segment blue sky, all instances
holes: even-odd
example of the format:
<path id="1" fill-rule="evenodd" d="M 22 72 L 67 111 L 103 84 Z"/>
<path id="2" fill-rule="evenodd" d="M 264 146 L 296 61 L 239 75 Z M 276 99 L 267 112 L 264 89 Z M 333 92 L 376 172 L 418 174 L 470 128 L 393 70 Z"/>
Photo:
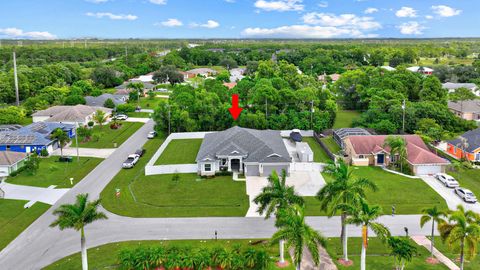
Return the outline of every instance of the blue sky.
<path id="1" fill-rule="evenodd" d="M 476 25 L 480 1 L 474 0 L 40 0 L 0 0 L 0 38 L 18 38 L 41 39 L 97 37 L 95 38 L 348 38 L 381 37 L 414 38 L 441 37 L 480 37 L 480 30 Z"/>

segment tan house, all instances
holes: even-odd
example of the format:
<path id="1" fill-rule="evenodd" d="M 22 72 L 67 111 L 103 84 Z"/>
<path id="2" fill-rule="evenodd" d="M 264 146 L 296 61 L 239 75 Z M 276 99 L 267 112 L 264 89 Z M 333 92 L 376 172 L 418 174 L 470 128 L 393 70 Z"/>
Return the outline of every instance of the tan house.
<path id="1" fill-rule="evenodd" d="M 465 101 L 460 101 L 456 102 L 450 101 L 448 102 L 448 106 L 449 110 L 459 117 L 468 120 L 480 121 L 480 100 L 467 100 Z"/>
<path id="2" fill-rule="evenodd" d="M 385 135 L 371 135 L 367 136 L 349 136 L 344 141 L 344 150 L 347 156 L 346 158 L 349 163 L 356 166 L 388 166 L 391 162 L 395 162 L 397 156 L 390 155 L 390 148 L 385 145 L 385 139 L 389 136 Z M 447 165 L 450 164 L 447 160 L 440 157 L 430 151 L 421 138 L 417 135 L 397 135 L 405 138 L 407 145 L 407 161 L 414 175 L 426 175 L 444 172 Z"/>
<path id="3" fill-rule="evenodd" d="M 74 106 L 53 106 L 47 109 L 36 112 L 32 115 L 34 123 L 39 122 L 52 122 L 68 124 L 75 124 L 81 126 L 86 124 L 94 119 L 94 116 L 97 110 L 103 111 L 107 117 L 110 117 L 112 113 L 112 109 L 96 106 L 91 106 L 83 105 L 79 104 Z"/>

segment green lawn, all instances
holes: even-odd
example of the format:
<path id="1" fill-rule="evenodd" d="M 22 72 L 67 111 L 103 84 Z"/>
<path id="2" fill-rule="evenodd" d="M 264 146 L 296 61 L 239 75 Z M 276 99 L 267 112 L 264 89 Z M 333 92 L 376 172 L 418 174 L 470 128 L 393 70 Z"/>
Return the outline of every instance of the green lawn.
<path id="1" fill-rule="evenodd" d="M 363 177 L 371 180 L 377 184 L 378 188 L 377 192 L 368 191 L 366 195 L 369 202 L 380 205 L 383 208 L 384 214 L 391 214 L 391 207 L 395 204 L 396 214 L 420 214 L 422 209 L 436 205 L 443 210 L 447 210 L 447 205 L 442 197 L 420 179 L 413 179 L 387 172 L 377 167 L 370 166 L 368 167 L 354 167 L 354 176 L 359 177 Z M 319 210 L 320 206 L 318 200 L 312 197 L 306 197 L 306 203 L 307 207 L 306 212 L 307 215 L 325 215 Z M 322 174 L 327 182 L 332 181 L 330 175 Z"/>
<path id="2" fill-rule="evenodd" d="M 338 110 L 336 116 L 335 122 L 333 128 L 333 129 L 344 128 L 352 127 L 352 123 L 354 119 L 359 117 L 361 112 L 349 110 Z"/>
<path id="3" fill-rule="evenodd" d="M 92 140 L 85 142 L 81 142 L 79 137 L 79 147 L 90 148 L 114 148 L 114 142 L 116 142 L 118 147 L 131 136 L 141 127 L 143 126 L 143 123 L 135 122 L 122 122 L 121 128 L 117 129 L 111 129 L 107 124 L 102 127 L 97 125 L 93 127 L 93 133 L 99 135 L 99 140 L 97 141 Z M 76 145 L 75 140 L 73 137 L 71 147 L 75 147 Z"/>
<path id="4" fill-rule="evenodd" d="M 320 139 L 327 147 L 333 154 L 336 154 L 341 151 L 341 149 L 339 145 L 337 144 L 333 138 L 334 137 L 329 136 L 329 137 L 322 138 Z"/>
<path id="5" fill-rule="evenodd" d="M 140 97 L 139 106 L 143 109 L 154 109 L 157 107 L 161 100 L 165 100 L 164 99 L 156 97 L 152 98 L 154 99 L 147 97 L 142 97 L 141 99 Z M 132 104 L 137 104 L 136 101 L 133 101 Z"/>
<path id="6" fill-rule="evenodd" d="M 40 216 L 50 207 L 49 205 L 37 202 L 31 207 L 27 209 L 24 209 L 24 205 L 28 202 L 26 201 L 14 200 L 0 199 L 0 251 L 4 248 L 32 223 Z"/>
<path id="7" fill-rule="evenodd" d="M 459 266 L 459 259 L 458 261 L 456 260 L 460 258 L 460 253 L 459 251 L 454 249 L 447 244 L 442 242 L 441 237 L 435 237 L 435 247 L 446 256 L 449 258 Z M 469 258 L 466 259 L 464 265 L 464 270 L 476 270 L 480 269 L 480 255 L 477 249 L 477 254 L 473 259 Z"/>
<path id="8" fill-rule="evenodd" d="M 203 139 L 175 139 L 170 142 L 155 163 L 155 165 L 176 164 L 191 164 L 195 163 L 195 159 L 197 154 L 199 150 Z"/>
<path id="9" fill-rule="evenodd" d="M 477 197 L 480 196 L 480 170 L 478 169 L 472 169 L 460 168 L 458 172 L 453 172 L 451 171 L 447 173 L 457 179 L 461 186 L 470 189 Z"/>
<path id="10" fill-rule="evenodd" d="M 273 261 L 278 260 L 278 245 L 269 245 L 264 242 L 260 242 L 257 240 L 206 240 L 176 240 L 174 241 L 133 241 L 114 243 L 103 245 L 98 247 L 90 248 L 88 252 L 89 265 L 90 269 L 120 269 L 117 259 L 118 254 L 122 249 L 131 248 L 135 248 L 141 246 L 171 245 L 180 246 L 187 246 L 195 249 L 204 247 L 205 248 L 214 248 L 220 246 L 231 249 L 237 245 L 244 247 L 251 245 L 255 247 L 263 247 L 269 252 Z M 46 270 L 56 270 L 77 269 L 81 269 L 81 260 L 80 253 L 75 254 L 62 259 L 43 269 Z M 295 269 L 291 263 L 290 266 L 282 269 L 287 270 L 293 270 Z M 289 258 L 288 254 L 285 252 L 285 258 Z M 278 268 L 272 265 L 272 269 L 278 269 Z"/>
<path id="11" fill-rule="evenodd" d="M 310 137 L 305 137 L 304 136 L 303 141 L 308 143 L 314 154 L 314 162 L 319 162 L 326 163 L 332 160 L 330 158 L 325 151 L 315 139 L 316 138 Z"/>
<path id="12" fill-rule="evenodd" d="M 366 262 L 366 269 L 371 270 L 385 270 L 394 269 L 394 259 L 389 254 L 388 247 L 375 237 L 369 237 Z M 342 252 L 342 246 L 339 238 L 332 238 L 328 239 L 327 251 L 340 270 L 349 269 L 359 269 L 360 261 L 360 256 L 362 239 L 358 237 L 354 238 L 349 238 L 348 243 L 348 247 L 349 259 L 353 260 L 353 266 L 346 267 L 337 263 L 338 259 L 343 257 Z M 417 253 L 410 263 L 406 265 L 405 270 L 438 270 L 449 269 L 442 264 L 430 265 L 424 261 L 430 256 L 428 250 L 421 246 L 416 245 L 412 240 L 409 241 L 417 247 Z"/>
<path id="13" fill-rule="evenodd" d="M 39 169 L 34 176 L 24 171 L 13 177 L 8 177 L 6 181 L 13 184 L 43 187 L 47 187 L 51 185 L 55 185 L 59 188 L 71 188 L 70 178 L 74 178 L 73 184 L 74 185 L 80 181 L 104 159 L 87 157 L 80 157 L 80 161 L 78 162 L 75 156 L 72 163 L 64 162 L 58 162 L 59 157 L 55 156 L 46 158 L 41 158 Z"/>

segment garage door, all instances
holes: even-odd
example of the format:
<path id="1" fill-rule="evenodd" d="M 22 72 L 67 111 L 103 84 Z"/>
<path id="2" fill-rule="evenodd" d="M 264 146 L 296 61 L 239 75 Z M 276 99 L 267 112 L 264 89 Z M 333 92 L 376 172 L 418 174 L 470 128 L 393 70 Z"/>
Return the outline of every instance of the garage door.
<path id="1" fill-rule="evenodd" d="M 277 175 L 281 175 L 282 170 L 285 169 L 288 175 L 288 165 L 264 165 L 263 168 L 263 176 L 267 177 L 268 176 L 274 171 L 278 172 L 277 173 Z"/>
<path id="2" fill-rule="evenodd" d="M 245 166 L 246 168 L 246 176 L 259 176 L 259 165 L 247 165 Z"/>
<path id="3" fill-rule="evenodd" d="M 417 166 L 416 175 L 430 175 L 443 172 L 442 171 L 442 167 L 440 166 Z"/>

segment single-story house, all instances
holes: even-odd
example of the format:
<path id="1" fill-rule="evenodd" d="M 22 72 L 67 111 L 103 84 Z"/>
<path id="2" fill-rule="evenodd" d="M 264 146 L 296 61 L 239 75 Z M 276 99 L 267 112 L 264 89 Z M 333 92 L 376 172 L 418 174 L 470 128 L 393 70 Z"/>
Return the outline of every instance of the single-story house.
<path id="1" fill-rule="evenodd" d="M 34 123 L 41 122 L 51 122 L 81 125 L 86 125 L 88 122 L 93 121 L 93 118 L 97 110 L 104 111 L 108 118 L 111 114 L 113 110 L 108 108 L 102 107 L 82 105 L 80 104 L 73 106 L 54 106 L 47 109 L 39 111 L 33 114 L 32 113 Z"/>
<path id="2" fill-rule="evenodd" d="M 419 73 L 426 75 L 432 75 L 434 70 L 432 68 L 420 66 L 412 66 L 414 67 L 409 67 L 406 69 L 412 72 Z"/>
<path id="3" fill-rule="evenodd" d="M 7 177 L 7 176 L 21 168 L 24 164 L 25 160 L 27 160 L 28 156 L 26 153 L 19 152 L 5 151 L 1 151 L 0 154 L 0 177 Z"/>
<path id="4" fill-rule="evenodd" d="M 268 130 L 258 130 L 238 127 L 236 126 L 223 131 L 206 134 L 204 138 L 196 158 L 198 166 L 198 174 L 205 176 L 210 176 L 221 171 L 233 171 L 242 172 L 247 176 L 268 176 L 274 171 L 281 173 L 282 169 L 289 173 L 291 158 L 280 134 L 280 131 Z"/>
<path id="5" fill-rule="evenodd" d="M 210 77 L 216 75 L 218 72 L 216 70 L 209 68 L 198 68 L 194 69 L 186 71 L 188 73 L 193 74 L 196 76 L 200 75 L 201 76 L 206 77 Z"/>
<path id="6" fill-rule="evenodd" d="M 134 82 L 140 82 L 149 83 L 154 81 L 153 78 L 153 72 L 151 73 L 147 73 L 149 74 L 142 75 L 138 77 L 130 79 L 129 81 Z"/>
<path id="7" fill-rule="evenodd" d="M 228 82 L 222 84 L 227 87 L 229 89 L 235 88 L 234 87 L 238 84 L 235 82 L 229 82 L 227 83 Z"/>
<path id="8" fill-rule="evenodd" d="M 40 153 L 42 149 L 46 149 L 50 153 L 59 147 L 57 141 L 50 138 L 53 131 L 58 128 L 63 130 L 68 134 L 69 138 L 75 137 L 75 125 L 71 124 L 51 122 L 36 122 L 17 130 L 13 131 L 0 132 L 0 151 L 6 151 L 30 153 L 36 151 Z"/>
<path id="9" fill-rule="evenodd" d="M 480 121 L 480 100 L 467 100 L 465 101 L 460 101 L 456 102 L 450 101 L 448 102 L 448 106 L 449 110 L 459 117 L 468 120 Z"/>
<path id="10" fill-rule="evenodd" d="M 385 135 L 372 135 L 368 136 L 350 136 L 346 138 L 344 142 L 345 148 L 344 150 L 347 155 L 347 161 L 353 165 L 358 166 L 386 166 L 395 161 L 398 156 L 394 155 L 390 155 L 390 148 L 385 145 L 385 139 L 389 136 Z M 446 168 L 446 166 L 450 164 L 447 160 L 438 156 L 429 150 L 429 149 L 419 135 L 397 135 L 404 138 L 406 142 L 407 161 L 414 175 L 426 175 L 444 172 Z"/>
<path id="11" fill-rule="evenodd" d="M 334 83 L 340 79 L 342 75 L 334 73 L 336 74 L 326 75 L 327 74 L 320 75 L 318 76 L 318 80 L 324 82 L 325 84 L 328 80 L 328 76 L 331 80 L 333 84 Z"/>
<path id="12" fill-rule="evenodd" d="M 96 97 L 91 96 L 87 96 L 85 97 L 86 103 L 87 106 L 91 106 L 104 107 L 105 101 L 109 99 L 111 99 L 115 105 L 116 106 L 120 104 L 125 104 L 128 98 L 128 95 L 116 95 L 105 93 L 101 95 Z"/>
<path id="13" fill-rule="evenodd" d="M 333 131 L 333 135 L 332 136 L 335 142 L 343 149 L 344 149 L 344 140 L 349 136 L 365 136 L 372 135 L 370 132 L 362 128 L 341 128 Z"/>
<path id="14" fill-rule="evenodd" d="M 466 158 L 471 161 L 480 162 L 480 128 L 469 131 L 465 133 L 458 138 L 453 140 L 447 141 L 447 152 L 451 155 L 458 159 Z"/>
<path id="15" fill-rule="evenodd" d="M 480 96 L 480 92 L 478 87 L 476 84 L 472 83 L 456 83 L 446 82 L 448 83 L 443 83 L 442 86 L 443 88 L 448 90 L 449 93 L 451 93 L 460 88 L 465 88 L 469 89 L 473 93 L 478 96 Z"/>
<path id="16" fill-rule="evenodd" d="M 184 81 L 185 81 L 189 79 L 197 77 L 196 76 L 196 74 L 184 71 L 179 71 L 179 73 L 183 75 L 183 77 Z"/>
<path id="17" fill-rule="evenodd" d="M 115 87 L 116 91 L 114 94 L 117 95 L 127 95 L 134 90 L 128 87 L 128 86 L 130 83 L 139 82 L 143 84 L 143 91 L 144 93 L 154 89 L 156 85 L 150 82 L 136 81 L 127 81 L 129 82 L 124 82 L 124 83 L 120 85 Z"/>

